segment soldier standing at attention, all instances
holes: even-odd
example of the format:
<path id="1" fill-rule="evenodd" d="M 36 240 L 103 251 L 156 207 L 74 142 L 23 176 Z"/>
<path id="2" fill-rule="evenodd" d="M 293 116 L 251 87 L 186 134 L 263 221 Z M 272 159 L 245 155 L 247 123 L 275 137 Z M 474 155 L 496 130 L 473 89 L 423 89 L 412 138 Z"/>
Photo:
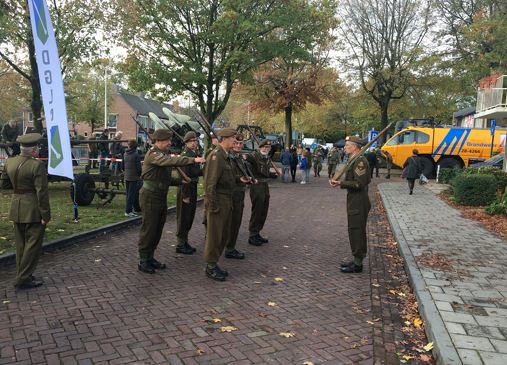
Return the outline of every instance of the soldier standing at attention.
<path id="1" fill-rule="evenodd" d="M 204 254 L 204 258 L 207 265 L 205 272 L 209 278 L 219 281 L 225 281 L 228 274 L 228 272 L 220 268 L 217 263 L 223 251 L 229 240 L 230 234 L 233 211 L 233 193 L 236 182 L 236 178 L 229 153 L 233 147 L 236 140 L 236 131 L 232 128 L 224 128 L 218 132 L 219 143 L 209 155 L 206 161 L 206 166 L 204 174 L 205 200 L 206 217 L 207 221 L 206 228 L 206 238 Z M 248 182 L 246 178 L 241 178 L 241 181 Z"/>
<path id="2" fill-rule="evenodd" d="M 9 218 L 14 224 L 14 232 L 16 244 L 16 280 L 15 287 L 21 289 L 32 288 L 44 285 L 41 280 L 36 279 L 33 275 L 42 251 L 42 245 L 45 228 L 51 219 L 48 192 L 47 170 L 45 164 L 35 158 L 39 155 L 38 143 L 42 137 L 39 133 L 31 133 L 16 138 L 21 145 L 19 156 L 12 157 L 7 160 L 0 178 L 0 189 L 13 189 Z"/>
<path id="3" fill-rule="evenodd" d="M 320 177 L 320 172 L 322 169 L 323 152 L 321 146 L 319 146 L 314 150 L 313 155 L 313 163 L 314 173 L 314 177 Z"/>
<path id="4" fill-rule="evenodd" d="M 258 183 L 251 186 L 250 191 L 250 196 L 252 204 L 251 212 L 251 216 L 249 224 L 249 244 L 256 246 L 260 246 L 269 241 L 260 235 L 266 220 L 268 214 L 270 197 L 268 179 L 278 177 L 275 173 L 270 172 L 271 161 L 268 155 L 271 148 L 271 142 L 267 140 L 262 140 L 259 145 L 259 151 L 255 151 L 247 156 L 247 160 L 252 166 L 252 172 Z"/>
<path id="5" fill-rule="evenodd" d="M 194 164 L 184 167 L 183 170 L 187 176 L 192 180 L 188 183 L 184 183 L 178 187 L 176 204 L 177 222 L 177 231 L 176 235 L 178 243 L 176 249 L 176 253 L 188 254 L 192 254 L 197 250 L 188 243 L 188 234 L 191 229 L 195 215 L 197 202 L 197 188 L 199 177 L 203 173 L 199 165 Z M 180 156 L 194 157 L 198 157 L 198 144 L 196 132 L 190 131 L 185 134 L 183 140 L 185 146 Z"/>
<path id="6" fill-rule="evenodd" d="M 367 252 L 367 242 L 366 227 L 368 215 L 371 206 L 368 194 L 368 185 L 371 181 L 370 168 L 368 162 L 364 156 L 360 156 L 351 165 L 347 167 L 344 180 L 340 181 L 330 180 L 330 184 L 334 187 L 339 186 L 343 189 L 347 189 L 347 210 L 349 239 L 353 257 L 352 261 L 341 264 L 341 272 L 346 273 L 355 273 L 362 272 L 363 267 L 362 262 Z M 362 140 L 358 137 L 354 136 L 346 137 L 345 152 L 350 159 L 359 153 L 362 145 Z"/>
<path id="7" fill-rule="evenodd" d="M 340 159 L 340 154 L 337 148 L 338 147 L 333 147 L 329 153 L 328 156 L 328 178 L 333 178 L 331 177 L 335 174 L 336 168 L 336 166 L 341 162 Z"/>
<path id="8" fill-rule="evenodd" d="M 154 254 L 161 237 L 167 214 L 167 194 L 171 179 L 171 167 L 191 165 L 197 163 L 203 163 L 205 159 L 198 157 L 195 158 L 191 157 L 168 155 L 169 149 L 171 144 L 172 132 L 166 129 L 158 129 L 152 134 L 153 145 L 146 155 L 144 161 L 142 172 L 143 185 L 140 192 L 140 204 L 142 212 L 142 222 L 138 244 L 140 261 L 138 267 L 140 271 L 151 274 L 155 272 L 155 269 L 165 269 L 166 265 L 161 263 L 154 258 Z"/>
<path id="9" fill-rule="evenodd" d="M 237 250 L 236 248 L 237 239 L 242 221 L 244 206 L 244 202 L 246 186 L 240 179 L 246 175 L 246 167 L 241 154 L 244 142 L 244 138 L 242 134 L 237 134 L 235 143 L 230 154 L 234 172 L 236 179 L 236 183 L 233 192 L 232 206 L 233 214 L 232 212 L 231 230 L 225 251 L 225 257 L 232 259 L 244 259 L 245 257 L 244 253 Z M 252 179 L 249 177 L 249 183 L 252 183 Z"/>

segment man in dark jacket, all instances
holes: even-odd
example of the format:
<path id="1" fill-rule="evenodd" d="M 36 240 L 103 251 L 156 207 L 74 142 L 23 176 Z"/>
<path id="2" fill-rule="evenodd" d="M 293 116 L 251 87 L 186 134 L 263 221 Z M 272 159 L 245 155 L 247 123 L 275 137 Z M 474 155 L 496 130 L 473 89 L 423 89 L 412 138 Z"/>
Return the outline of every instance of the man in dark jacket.
<path id="1" fill-rule="evenodd" d="M 291 182 L 294 183 L 296 182 L 296 176 L 297 168 L 299 161 L 297 152 L 296 148 L 294 148 L 291 150 L 290 161 L 290 168 L 291 178 L 292 178 Z"/>
<path id="2" fill-rule="evenodd" d="M 124 179 L 126 183 L 126 205 L 125 216 L 131 218 L 137 216 L 137 213 L 141 211 L 139 200 L 139 192 L 141 185 L 141 171 L 142 173 L 141 157 L 137 151 L 138 143 L 134 140 L 130 140 L 128 143 L 128 147 L 123 156 Z"/>
<path id="3" fill-rule="evenodd" d="M 409 189 L 409 194 L 412 196 L 415 183 L 415 180 L 419 178 L 422 173 L 423 168 L 422 163 L 418 155 L 418 149 L 413 149 L 413 155 L 406 160 L 403 167 L 402 177 L 406 178 L 408 183 Z"/>
<path id="4" fill-rule="evenodd" d="M 373 176 L 374 170 L 377 165 L 377 157 L 376 153 L 372 150 L 373 151 L 369 151 L 366 155 L 366 158 L 370 168 L 371 179 Z"/>
<path id="5" fill-rule="evenodd" d="M 106 159 L 108 158 L 109 154 L 108 132 L 108 129 L 104 129 L 102 133 L 99 135 L 98 139 L 104 141 L 100 143 L 99 142 L 98 146 L 100 154 L 99 173 L 104 173 L 106 169 Z"/>
<path id="6" fill-rule="evenodd" d="M 2 127 L 0 135 L 0 141 L 2 141 L 11 147 L 11 152 L 8 156 L 15 156 L 20 153 L 20 149 L 19 145 L 15 143 L 18 136 L 19 135 L 15 121 L 11 120 Z"/>
<path id="7" fill-rule="evenodd" d="M 289 150 L 289 148 L 285 148 L 281 156 L 280 161 L 282 165 L 282 169 L 283 173 L 282 178 L 282 182 L 286 183 L 289 182 L 289 174 L 290 168 L 291 154 Z"/>

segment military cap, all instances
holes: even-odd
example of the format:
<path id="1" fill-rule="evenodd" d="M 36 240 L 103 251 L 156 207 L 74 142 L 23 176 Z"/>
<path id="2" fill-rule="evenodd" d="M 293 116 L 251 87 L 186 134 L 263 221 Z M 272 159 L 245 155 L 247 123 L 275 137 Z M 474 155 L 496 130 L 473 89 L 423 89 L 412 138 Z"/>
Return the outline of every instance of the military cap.
<path id="1" fill-rule="evenodd" d="M 226 138 L 236 136 L 237 132 L 235 129 L 231 128 L 225 128 L 221 130 L 216 134 L 220 137 L 222 138 Z"/>
<path id="2" fill-rule="evenodd" d="M 192 139 L 196 139 L 197 137 L 196 133 L 192 131 L 190 131 L 186 133 L 183 139 L 184 144 L 185 143 Z"/>
<path id="3" fill-rule="evenodd" d="M 354 136 L 347 136 L 345 140 L 349 142 L 352 142 L 356 144 L 361 147 L 364 146 L 364 142 L 360 137 Z"/>
<path id="4" fill-rule="evenodd" d="M 29 134 L 22 135 L 17 138 L 17 142 L 18 142 L 24 147 L 29 147 L 36 146 L 41 139 L 42 139 L 42 135 L 38 133 L 27 133 Z"/>
<path id="5" fill-rule="evenodd" d="M 173 132 L 168 129 L 158 129 L 153 133 L 152 138 L 155 141 L 159 141 L 168 140 L 172 138 Z"/>
<path id="6" fill-rule="evenodd" d="M 239 133 L 237 133 L 236 136 L 236 140 L 239 141 L 243 141 L 244 139 L 244 138 L 243 134 Z"/>
<path id="7" fill-rule="evenodd" d="M 259 148 L 266 146 L 271 146 L 271 142 L 269 140 L 265 139 L 261 141 L 259 145 Z"/>

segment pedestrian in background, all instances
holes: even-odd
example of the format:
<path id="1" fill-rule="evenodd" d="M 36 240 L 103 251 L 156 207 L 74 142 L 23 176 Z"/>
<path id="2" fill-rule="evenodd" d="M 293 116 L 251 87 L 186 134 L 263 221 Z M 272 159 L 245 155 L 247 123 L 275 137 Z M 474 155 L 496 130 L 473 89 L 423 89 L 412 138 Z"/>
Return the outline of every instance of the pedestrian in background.
<path id="1" fill-rule="evenodd" d="M 296 148 L 292 148 L 290 158 L 290 171 L 292 179 L 291 182 L 294 183 L 296 182 L 296 176 L 297 168 L 299 161 L 299 160 Z"/>
<path id="2" fill-rule="evenodd" d="M 106 161 L 109 156 L 109 145 L 108 138 L 109 140 L 108 133 L 108 129 L 104 129 L 97 139 L 103 141 L 99 143 L 98 146 L 100 154 L 99 172 L 102 174 L 106 172 L 107 161 Z"/>
<path id="3" fill-rule="evenodd" d="M 122 144 L 119 140 L 123 137 L 123 132 L 121 131 L 117 131 L 112 141 L 111 148 L 112 165 L 111 170 L 112 168 L 113 173 L 120 173 L 121 171 L 121 165 L 120 161 L 116 161 L 122 158 L 124 153 L 124 148 Z"/>
<path id="4" fill-rule="evenodd" d="M 126 185 L 126 200 L 125 217 L 137 217 L 139 212 L 141 211 L 139 200 L 139 191 L 142 185 L 141 174 L 142 170 L 141 157 L 137 149 L 138 145 L 136 140 L 128 140 L 127 149 L 123 156 L 123 162 L 124 178 Z"/>
<path id="5" fill-rule="evenodd" d="M 291 166 L 291 153 L 289 149 L 290 148 L 285 148 L 280 158 L 280 161 L 282 165 L 282 173 L 283 171 L 282 178 L 282 182 L 284 183 L 288 183 L 289 181 L 289 174 Z"/>
<path id="6" fill-rule="evenodd" d="M 11 120 L 7 123 L 5 123 L 1 130 L 0 135 L 0 140 L 10 147 L 11 151 L 11 154 L 7 148 L 6 150 L 9 156 L 14 156 L 19 155 L 20 151 L 19 145 L 15 143 L 19 135 L 16 121 Z"/>
<path id="7" fill-rule="evenodd" d="M 48 191 L 47 169 L 44 163 L 36 159 L 40 153 L 38 145 L 42 137 L 39 133 L 31 133 L 16 138 L 20 145 L 20 155 L 8 158 L 4 166 L 4 170 L 0 176 L 0 189 L 13 189 L 11 205 L 8 219 L 14 223 L 14 233 L 16 244 L 16 280 L 15 287 L 21 289 L 33 288 L 44 284 L 41 280 L 36 279 L 33 275 L 42 251 L 42 244 L 45 229 L 51 218 Z"/>
<path id="8" fill-rule="evenodd" d="M 418 155 L 418 150 L 413 148 L 412 156 L 407 159 L 404 164 L 403 167 L 402 177 L 406 178 L 408 183 L 409 190 L 409 194 L 412 196 L 415 183 L 415 180 L 419 178 L 422 173 L 423 168 L 422 167 L 422 163 Z"/>
<path id="9" fill-rule="evenodd" d="M 366 158 L 370 168 L 369 171 L 370 169 L 371 178 L 373 178 L 374 170 L 376 168 L 377 164 L 377 158 L 376 153 L 372 150 L 371 150 L 366 154 Z"/>
<path id="10" fill-rule="evenodd" d="M 321 146 L 319 146 L 314 150 L 313 154 L 313 158 L 314 177 L 320 177 L 320 172 L 322 169 L 322 163 L 324 154 L 323 150 Z"/>
<path id="11" fill-rule="evenodd" d="M 387 173 L 385 177 L 386 179 L 390 179 L 391 170 L 392 166 L 392 158 L 391 154 L 387 151 L 379 150 L 381 151 L 381 155 L 385 158 L 386 162 L 386 165 Z"/>
<path id="12" fill-rule="evenodd" d="M 336 166 L 341 162 L 340 154 L 338 150 L 338 148 L 333 146 L 331 150 L 328 155 L 328 178 L 330 178 L 334 175 L 336 170 Z"/>

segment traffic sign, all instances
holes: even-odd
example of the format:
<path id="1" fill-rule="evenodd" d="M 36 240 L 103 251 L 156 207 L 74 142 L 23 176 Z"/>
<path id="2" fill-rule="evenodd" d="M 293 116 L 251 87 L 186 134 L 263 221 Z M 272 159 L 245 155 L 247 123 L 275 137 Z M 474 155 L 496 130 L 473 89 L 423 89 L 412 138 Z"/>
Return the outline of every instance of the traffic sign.
<path id="1" fill-rule="evenodd" d="M 378 136 L 379 132 L 379 131 L 374 130 L 374 128 L 372 128 L 368 133 L 368 142 L 369 142 Z M 371 149 L 377 148 L 378 147 L 378 143 L 376 140 L 376 142 L 372 144 Z"/>
<path id="2" fill-rule="evenodd" d="M 491 136 L 494 136 L 496 127 L 496 119 L 492 119 L 491 122 L 491 128 L 490 132 Z"/>

